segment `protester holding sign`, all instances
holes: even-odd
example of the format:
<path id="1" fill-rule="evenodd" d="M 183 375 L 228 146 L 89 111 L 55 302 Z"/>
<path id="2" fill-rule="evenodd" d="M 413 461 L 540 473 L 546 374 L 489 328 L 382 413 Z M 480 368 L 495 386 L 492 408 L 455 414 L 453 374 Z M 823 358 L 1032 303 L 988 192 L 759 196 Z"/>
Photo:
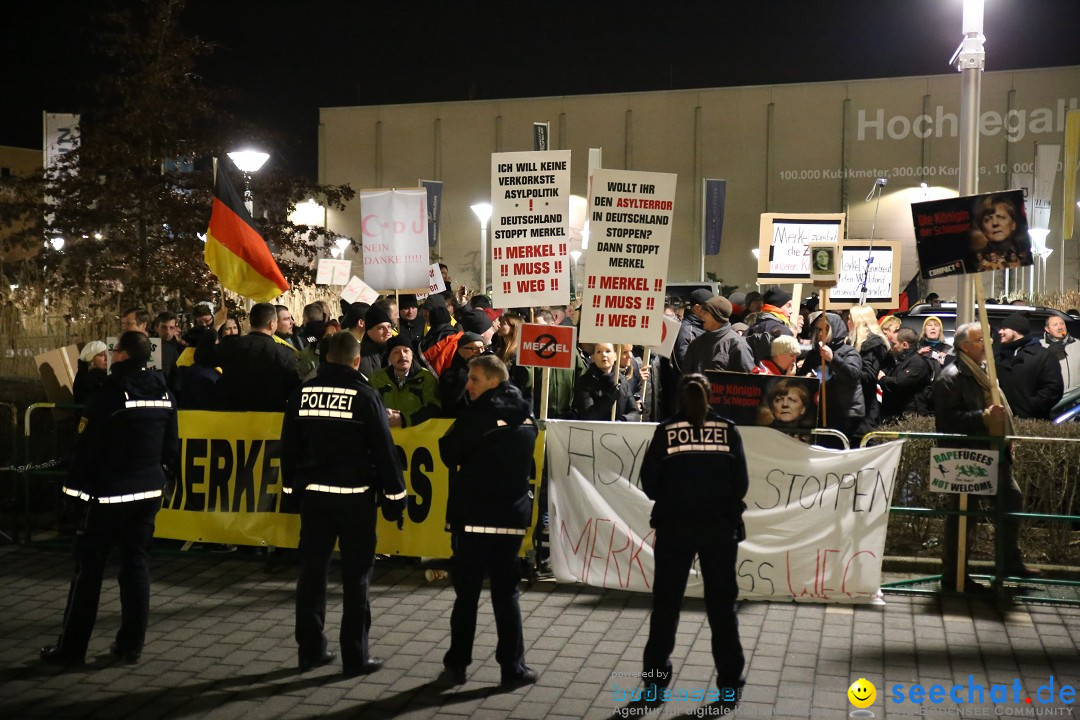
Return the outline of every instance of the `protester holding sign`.
<path id="1" fill-rule="evenodd" d="M 804 359 L 797 375 L 817 375 L 823 382 L 825 395 L 823 420 L 826 427 L 841 431 L 851 439 L 857 438 L 858 426 L 865 413 L 865 408 L 861 383 L 862 369 L 862 359 L 854 348 L 844 342 L 848 334 L 846 323 L 835 313 L 823 313 L 815 320 L 812 337 L 812 349 Z"/>
<path id="2" fill-rule="evenodd" d="M 593 348 L 592 363 L 576 383 L 574 407 L 578 419 L 587 420 L 612 420 L 612 406 L 617 403 L 614 419 L 618 421 L 639 422 L 641 417 L 631 384 L 625 380 L 620 382 L 617 358 L 619 353 L 611 343 L 596 343 Z"/>
<path id="3" fill-rule="evenodd" d="M 704 585 L 706 610 L 712 634 L 712 652 L 718 675 L 717 682 L 723 701 L 736 701 L 745 680 L 743 673 L 745 660 L 739 636 L 736 603 L 738 592 L 736 569 L 738 545 L 745 536 L 742 517 L 749 478 L 740 435 L 732 423 L 709 411 L 709 382 L 701 375 L 683 376 L 678 387 L 679 413 L 657 426 L 641 467 L 641 487 L 654 504 L 650 524 L 656 530 L 653 600 L 649 637 L 643 653 L 643 675 L 646 685 L 668 687 L 672 672 L 671 654 L 674 649 L 681 606 L 692 564 L 697 556 Z"/>
<path id="4" fill-rule="evenodd" d="M 954 337 L 957 361 L 946 367 L 934 383 L 934 397 L 936 428 L 939 433 L 957 433 L 980 436 L 1004 436 L 1014 434 L 1012 413 L 999 387 L 997 392 L 1002 404 L 992 404 L 990 379 L 985 368 L 986 348 L 979 323 L 966 323 L 957 328 Z M 945 521 L 945 539 L 942 549 L 942 588 L 948 590 L 956 587 L 958 566 L 957 555 L 959 533 L 957 516 L 948 516 Z M 1004 522 L 1005 569 L 1008 575 L 1030 577 L 1040 573 L 1025 566 L 1018 545 L 1019 521 L 1013 517 Z M 1023 494 L 1011 474 L 1011 452 L 1006 445 L 1001 457 L 999 482 L 1007 485 L 1004 495 L 1005 510 L 1009 512 L 1023 512 Z M 964 588 L 973 591 L 987 589 L 965 577 Z M 987 442 L 966 441 L 965 447 L 980 448 L 991 447 Z M 967 525 L 968 546 L 973 535 L 976 523 L 969 521 Z M 959 506 L 955 495 L 949 509 L 956 510 Z M 938 447 L 954 447 L 951 443 L 942 440 Z"/>

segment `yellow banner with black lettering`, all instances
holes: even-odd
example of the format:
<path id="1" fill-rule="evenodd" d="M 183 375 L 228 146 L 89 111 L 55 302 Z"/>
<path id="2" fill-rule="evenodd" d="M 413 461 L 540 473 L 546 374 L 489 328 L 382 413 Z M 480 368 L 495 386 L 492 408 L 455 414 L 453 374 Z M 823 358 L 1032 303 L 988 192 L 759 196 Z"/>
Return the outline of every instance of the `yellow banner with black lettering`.
<path id="1" fill-rule="evenodd" d="M 156 537 L 203 542 L 292 548 L 298 545 L 300 524 L 299 498 L 282 492 L 280 473 L 280 435 L 282 419 L 281 413 L 184 411 L 178 413 L 181 447 L 182 479 L 165 500 L 156 521 Z M 453 420 L 436 418 L 413 428 L 391 430 L 403 470 L 409 498 L 402 529 L 378 516 L 378 554 L 439 558 L 447 558 L 451 555 L 449 534 L 445 532 L 445 515 L 448 485 L 448 469 L 438 453 L 438 440 L 449 428 Z M 544 440 L 541 432 L 534 451 L 533 496 L 537 497 L 542 468 Z M 348 448 L 327 448 L 327 452 L 349 452 Z M 533 503 L 533 526 L 536 522 L 538 502 Z M 523 550 L 532 545 L 527 538 Z"/>

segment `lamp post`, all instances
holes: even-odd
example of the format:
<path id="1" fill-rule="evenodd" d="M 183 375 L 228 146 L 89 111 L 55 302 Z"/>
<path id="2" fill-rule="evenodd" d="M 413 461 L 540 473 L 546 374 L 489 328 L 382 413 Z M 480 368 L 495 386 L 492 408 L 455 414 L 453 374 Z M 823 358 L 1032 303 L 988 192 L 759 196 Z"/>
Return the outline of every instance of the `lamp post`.
<path id="1" fill-rule="evenodd" d="M 480 240 L 480 293 L 487 295 L 487 283 L 486 279 L 487 273 L 487 226 L 492 213 L 492 207 L 490 203 L 478 203 L 471 206 L 472 210 L 480 222 L 481 227 Z"/>
<path id="2" fill-rule="evenodd" d="M 259 170 L 269 158 L 269 154 L 251 149 L 229 152 L 228 156 L 243 173 L 245 184 L 244 201 L 249 213 L 253 213 L 253 201 L 250 186 L 251 175 Z"/>
<path id="3" fill-rule="evenodd" d="M 976 194 L 978 190 L 978 166 L 981 81 L 985 60 L 983 27 L 984 11 L 984 0 L 964 0 L 962 21 L 963 39 L 951 61 L 962 74 L 961 83 L 959 194 L 965 196 Z M 972 322 L 974 315 L 972 275 L 963 274 L 958 281 L 956 323 Z"/>

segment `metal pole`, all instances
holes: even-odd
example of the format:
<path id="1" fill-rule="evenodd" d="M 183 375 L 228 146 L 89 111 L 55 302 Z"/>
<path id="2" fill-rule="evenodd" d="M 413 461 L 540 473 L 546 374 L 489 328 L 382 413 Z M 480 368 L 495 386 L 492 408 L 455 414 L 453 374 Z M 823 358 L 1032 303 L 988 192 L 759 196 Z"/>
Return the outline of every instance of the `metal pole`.
<path id="1" fill-rule="evenodd" d="M 962 72 L 961 87 L 959 195 L 964 196 L 976 194 L 978 189 L 979 122 L 981 94 L 981 77 L 985 64 L 983 25 L 983 0 L 965 0 L 963 10 L 963 40 L 954 57 L 958 71 Z M 971 322 L 974 318 L 972 277 L 966 274 L 959 279 L 957 293 L 957 323 Z"/>
<path id="2" fill-rule="evenodd" d="M 487 234 L 487 221 L 481 222 L 480 247 L 480 272 L 479 293 L 487 296 L 487 256 L 486 252 Z"/>

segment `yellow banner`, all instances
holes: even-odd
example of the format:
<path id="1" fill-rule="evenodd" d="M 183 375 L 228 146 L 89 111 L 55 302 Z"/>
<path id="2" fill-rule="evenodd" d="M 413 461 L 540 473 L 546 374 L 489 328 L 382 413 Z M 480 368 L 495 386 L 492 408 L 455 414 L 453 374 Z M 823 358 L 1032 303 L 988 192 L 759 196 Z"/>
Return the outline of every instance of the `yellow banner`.
<path id="1" fill-rule="evenodd" d="M 1065 143 L 1065 155 L 1063 179 L 1063 239 L 1071 239 L 1073 235 L 1074 204 L 1076 196 L 1076 182 L 1078 166 L 1080 166 L 1080 110 L 1070 110 L 1066 116 Z"/>
<path id="2" fill-rule="evenodd" d="M 280 473 L 280 434 L 282 417 L 281 413 L 182 411 L 178 414 L 181 445 L 182 478 L 157 517 L 156 537 L 225 544 L 262 545 L 290 548 L 298 545 L 300 523 L 298 498 L 282 492 Z M 377 552 L 383 554 L 447 559 L 451 555 L 449 534 L 445 532 L 445 515 L 449 472 L 438 453 L 438 439 L 448 430 L 453 420 L 439 419 L 392 431 L 409 495 L 402 529 L 379 516 Z M 542 467 L 544 440 L 542 432 L 534 450 L 533 496 L 537 498 Z M 326 452 L 348 452 L 348 448 L 328 448 Z M 534 500 L 533 526 L 539 510 Z M 532 545 L 528 537 L 522 550 Z"/>

